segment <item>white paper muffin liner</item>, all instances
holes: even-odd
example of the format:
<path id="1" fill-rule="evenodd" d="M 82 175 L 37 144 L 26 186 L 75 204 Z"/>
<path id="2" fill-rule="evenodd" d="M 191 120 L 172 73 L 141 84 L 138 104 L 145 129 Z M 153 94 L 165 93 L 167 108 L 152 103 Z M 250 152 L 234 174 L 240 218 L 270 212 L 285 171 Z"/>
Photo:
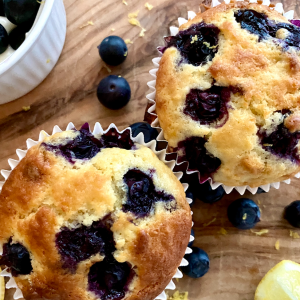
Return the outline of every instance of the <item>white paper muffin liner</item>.
<path id="1" fill-rule="evenodd" d="M 160 130 L 160 134 L 157 138 L 158 141 L 162 141 L 167 142 L 164 136 L 164 131 L 160 126 L 158 118 L 156 112 L 156 104 L 155 100 L 156 94 L 156 74 L 158 70 L 162 54 L 159 50 L 159 57 L 157 57 L 152 60 L 155 68 L 149 71 L 150 75 L 155 79 L 146 83 L 152 92 L 147 95 L 147 98 L 152 105 L 150 107 L 147 111 L 149 114 L 155 117 L 155 120 L 151 124 L 152 127 Z M 220 186 L 222 186 L 227 194 L 231 193 L 235 188 L 242 196 L 246 190 L 250 191 L 252 194 L 256 194 L 259 187 L 265 191 L 265 192 L 269 192 L 270 188 L 273 187 L 276 189 L 279 189 L 281 182 L 276 182 L 269 184 L 263 185 L 253 188 L 247 185 L 243 186 L 228 186 L 220 182 L 214 182 L 212 178 L 208 179 L 213 190 L 217 189 Z M 180 17 L 178 19 L 178 26 L 170 26 L 170 35 L 175 36 L 179 31 L 179 27 L 182 25 L 186 23 L 189 19 L 193 19 L 196 15 L 196 13 L 192 11 L 188 11 L 188 19 Z M 287 19 L 291 20 L 294 16 L 294 10 L 289 11 L 285 13 L 283 9 L 282 3 L 277 3 L 274 8 L 275 10 L 284 15 Z M 218 0 L 217 0 L 212 0 L 211 8 L 221 4 Z M 200 176 L 199 171 L 189 171 L 187 167 L 186 173 L 189 174 L 198 173 L 199 178 Z M 262 4 L 269 6 L 270 4 L 270 0 L 264 0 Z M 289 185 L 292 179 L 286 179 L 288 180 L 281 181 Z M 185 161 L 178 163 L 178 155 L 176 159 L 176 164 L 180 165 L 186 162 Z M 250 0 L 249 3 L 257 3 L 257 0 Z M 300 178 L 300 172 L 294 176 L 297 178 Z M 228 4 L 230 0 L 223 1 Z M 235 0 L 238 1 L 244 1 L 242 0 Z"/>
<path id="2" fill-rule="evenodd" d="M 134 142 L 142 145 L 146 147 L 151 149 L 159 159 L 163 162 L 172 170 L 174 175 L 180 180 L 184 174 L 181 172 L 175 172 L 173 171 L 176 165 L 175 160 L 171 161 L 166 161 L 166 149 L 158 151 L 156 149 L 157 141 L 153 140 L 145 144 L 143 133 L 140 133 L 134 138 L 131 133 L 131 138 Z M 28 150 L 33 146 L 43 141 L 45 137 L 50 136 L 47 132 L 41 131 L 39 135 L 38 141 L 33 140 L 29 138 L 26 142 L 27 150 L 16 149 L 16 152 L 20 160 L 9 159 L 8 162 L 12 170 L 1 170 L 1 174 L 6 180 L 0 183 L 0 192 L 1 192 L 3 185 L 8 178 L 11 172 L 19 163 L 25 156 Z M 0 276 L 10 278 L 6 285 L 7 289 L 13 288 L 17 289 L 12 298 L 17 299 L 23 298 L 22 291 L 18 287 L 13 277 L 6 267 L 0 274 Z M 94 127 L 92 133 L 95 135 L 100 135 L 104 134 L 113 128 L 117 130 L 118 134 L 124 132 L 127 128 L 120 132 L 115 124 L 111 124 L 105 132 L 98 121 Z M 174 290 L 176 287 L 172 279 L 169 284 L 166 286 L 165 290 Z M 154 298 L 160 300 L 165 300 L 168 298 L 164 290 L 160 295 Z M 182 278 L 183 276 L 182 272 L 178 268 L 173 278 Z M 59 132 L 63 131 L 57 125 L 53 127 L 52 135 Z M 188 262 L 184 257 L 179 266 L 187 266 Z M 75 128 L 74 123 L 69 123 L 66 130 L 70 130 Z M 193 252 L 188 246 L 184 254 L 189 254 Z M 184 190 L 186 191 L 189 184 L 183 183 Z M 0 255 L 2 255 L 3 251 L 2 245 L 0 245 Z M 187 198 L 187 202 L 191 204 L 193 199 Z M 194 238 L 191 234 L 190 238 L 190 242 L 194 240 Z"/>

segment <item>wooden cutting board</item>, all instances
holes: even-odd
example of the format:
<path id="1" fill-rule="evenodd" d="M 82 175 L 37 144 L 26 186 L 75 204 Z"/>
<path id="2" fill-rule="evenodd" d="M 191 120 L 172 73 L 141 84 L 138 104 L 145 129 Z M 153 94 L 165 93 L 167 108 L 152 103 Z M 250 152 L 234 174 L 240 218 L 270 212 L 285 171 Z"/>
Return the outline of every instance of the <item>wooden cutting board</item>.
<path id="1" fill-rule="evenodd" d="M 0 169 L 8 169 L 7 158 L 16 158 L 15 149 L 25 147 L 26 138 L 38 139 L 39 130 L 45 130 L 50 134 L 54 125 L 59 125 L 63 130 L 70 121 L 79 126 L 88 121 L 92 125 L 98 120 L 105 129 L 112 122 L 123 128 L 135 122 L 143 120 L 147 101 L 145 95 L 148 90 L 146 83 L 152 79 L 148 73 L 153 67 L 151 59 L 157 56 L 156 46 L 163 44 L 163 36 L 168 35 L 168 26 L 177 25 L 177 17 L 186 17 L 189 10 L 198 11 L 200 1 L 190 0 L 186 1 L 168 0 L 148 0 L 155 7 L 150 11 L 145 8 L 146 0 L 126 0 L 127 6 L 120 0 L 64 0 L 68 22 L 67 39 L 62 55 L 57 65 L 50 75 L 42 84 L 29 94 L 13 102 L 0 106 Z M 255 229 L 269 229 L 269 233 L 262 236 L 257 236 L 249 231 L 240 231 L 232 227 L 227 219 L 226 213 L 228 205 L 241 196 L 235 191 L 214 205 L 204 204 L 198 200 L 193 207 L 196 237 L 195 245 L 205 250 L 210 255 L 211 265 L 209 273 L 201 279 L 192 279 L 185 277 L 176 283 L 180 292 L 188 291 L 190 300 L 252 300 L 256 286 L 267 271 L 282 259 L 290 259 L 300 263 L 300 239 L 290 238 L 291 227 L 282 217 L 284 207 L 294 200 L 300 199 L 300 180 L 293 180 L 291 185 L 283 184 L 280 190 L 271 189 L 270 193 L 253 196 L 248 193 L 244 196 L 259 201 L 262 212 L 262 220 Z M 100 80 L 110 74 L 99 58 L 97 46 L 105 37 L 114 34 L 130 40 L 128 60 L 122 65 L 111 69 L 111 74 L 121 75 L 129 81 L 132 89 L 132 99 L 127 107 L 119 111 L 111 111 L 103 107 L 97 100 L 96 89 Z M 138 18 L 142 26 L 147 30 L 144 37 L 138 37 L 141 29 L 128 23 L 128 13 L 139 11 Z M 281 0 L 286 11 L 293 9 L 300 18 L 300 0 Z M 280 251 L 274 248 L 276 240 L 280 240 Z M 221 227 L 227 230 L 227 236 L 220 233 Z M 6 294 L 6 299 L 12 300 L 11 291 Z M 30 110 L 26 112 L 21 108 L 30 105 Z M 91 20 L 94 24 L 81 28 Z M 215 221 L 208 226 L 203 226 L 215 218 Z M 270 1 L 275 3 L 280 1 Z"/>

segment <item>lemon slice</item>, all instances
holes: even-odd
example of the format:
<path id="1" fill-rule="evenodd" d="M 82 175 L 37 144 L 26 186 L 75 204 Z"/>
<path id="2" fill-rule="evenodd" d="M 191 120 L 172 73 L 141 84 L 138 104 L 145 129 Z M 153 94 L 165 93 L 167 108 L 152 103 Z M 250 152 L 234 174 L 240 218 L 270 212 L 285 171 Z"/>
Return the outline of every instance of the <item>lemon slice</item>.
<path id="1" fill-rule="evenodd" d="M 4 300 L 5 292 L 5 284 L 4 277 L 0 276 L 0 300 Z M 0 267 L 0 272 L 2 271 Z"/>
<path id="2" fill-rule="evenodd" d="M 264 277 L 259 284 L 256 291 L 255 296 L 255 300 L 300 300 L 300 265 L 292 261 L 284 260 L 271 269 Z"/>

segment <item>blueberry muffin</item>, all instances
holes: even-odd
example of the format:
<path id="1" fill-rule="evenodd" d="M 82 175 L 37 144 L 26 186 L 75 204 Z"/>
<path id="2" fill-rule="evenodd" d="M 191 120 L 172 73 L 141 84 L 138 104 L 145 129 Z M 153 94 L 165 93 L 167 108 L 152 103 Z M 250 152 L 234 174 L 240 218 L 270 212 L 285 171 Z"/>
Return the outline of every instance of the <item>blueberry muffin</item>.
<path id="1" fill-rule="evenodd" d="M 300 28 L 289 22 L 286 18 L 267 6 L 245 2 L 223 4 L 199 14 L 180 27 L 178 35 L 165 38 L 166 46 L 159 48 L 163 54 L 157 75 L 156 110 L 160 124 L 171 151 L 177 151 L 179 161 L 189 161 L 189 170 L 197 170 L 200 174 L 200 181 L 204 182 L 209 178 L 230 186 L 239 186 L 248 185 L 252 187 L 280 181 L 290 178 L 300 171 L 299 141 L 300 133 Z"/>
<path id="2" fill-rule="evenodd" d="M 189 239 L 192 222 L 190 208 L 186 201 L 183 187 L 169 168 L 155 156 L 151 150 L 132 141 L 129 129 L 120 134 L 113 128 L 101 136 L 93 136 L 85 125 L 80 131 L 72 130 L 53 135 L 30 149 L 25 157 L 12 172 L 3 187 L 0 197 L 0 244 L 4 250 L 0 263 L 8 267 L 26 299 L 43 299 L 82 300 L 93 299 L 110 300 L 133 299 L 152 300 L 162 292 L 176 272 L 184 255 Z"/>

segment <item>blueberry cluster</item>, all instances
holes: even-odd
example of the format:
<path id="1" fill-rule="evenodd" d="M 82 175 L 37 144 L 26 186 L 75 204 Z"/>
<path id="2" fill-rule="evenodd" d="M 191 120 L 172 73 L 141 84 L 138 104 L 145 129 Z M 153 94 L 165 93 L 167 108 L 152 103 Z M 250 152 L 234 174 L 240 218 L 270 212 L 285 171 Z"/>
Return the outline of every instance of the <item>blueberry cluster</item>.
<path id="1" fill-rule="evenodd" d="M 75 272 L 78 264 L 96 254 L 104 256 L 103 261 L 95 263 L 90 269 L 88 276 L 88 288 L 103 300 L 120 300 L 124 297 L 130 283 L 136 274 L 129 263 L 120 263 L 114 259 L 113 253 L 116 249 L 112 231 L 110 229 L 113 224 L 113 220 L 110 214 L 101 220 L 94 223 L 88 227 L 83 225 L 76 229 L 72 230 L 64 227 L 56 236 L 56 245 L 63 261 L 63 267 L 67 269 L 71 272 Z"/>
<path id="2" fill-rule="evenodd" d="M 265 14 L 257 12 L 253 10 L 240 10 L 235 13 L 236 22 L 240 23 L 242 28 L 254 34 L 259 36 L 259 41 L 269 38 L 273 38 L 276 43 L 282 45 L 283 49 L 286 50 L 290 47 L 300 47 L 300 28 L 294 24 L 286 23 L 277 23 L 269 19 Z M 288 32 L 285 38 L 279 38 L 277 35 L 278 30 L 284 29 Z"/>
<path id="3" fill-rule="evenodd" d="M 130 130 L 126 130 L 121 134 L 116 131 L 116 129 L 112 128 L 106 133 L 102 135 L 100 139 L 95 138 L 89 130 L 89 126 L 86 122 L 79 131 L 79 135 L 73 140 L 68 141 L 65 145 L 53 145 L 44 143 L 42 144 L 47 150 L 52 151 L 62 156 L 71 163 L 75 163 L 75 159 L 90 159 L 97 155 L 102 149 L 109 148 L 120 148 L 129 150 L 134 148 L 134 144 L 130 137 Z"/>
<path id="4" fill-rule="evenodd" d="M 126 79 L 120 76 L 110 75 L 100 81 L 97 90 L 97 95 L 98 99 L 102 105 L 109 109 L 116 110 L 120 109 L 127 105 L 130 100 L 131 96 L 131 90 L 129 85 Z M 128 55 L 128 49 L 126 44 L 124 40 L 117 36 L 107 36 L 101 43 L 98 47 L 100 58 L 107 64 L 111 66 L 117 66 L 124 62 Z"/>
<path id="5" fill-rule="evenodd" d="M 17 26 L 8 34 L 5 28 L 0 23 L 0 55 L 7 49 L 9 45 L 16 51 L 21 45 L 24 42 L 26 33 L 30 30 L 33 24 L 37 14 L 40 4 L 40 2 L 36 0 L 0 0 L 0 16 L 6 17 L 10 22 Z"/>

